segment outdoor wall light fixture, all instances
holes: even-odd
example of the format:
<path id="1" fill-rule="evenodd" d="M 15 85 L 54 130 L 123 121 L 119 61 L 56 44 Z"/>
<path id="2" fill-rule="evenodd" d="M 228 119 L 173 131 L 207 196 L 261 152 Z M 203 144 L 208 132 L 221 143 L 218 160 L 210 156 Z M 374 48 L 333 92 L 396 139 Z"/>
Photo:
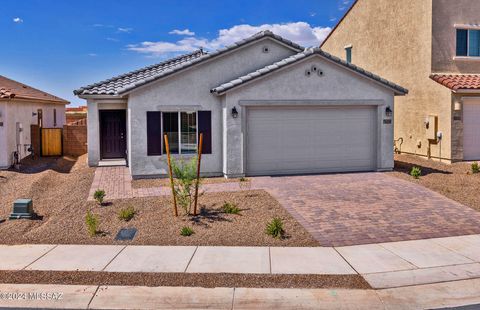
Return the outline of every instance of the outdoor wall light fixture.
<path id="1" fill-rule="evenodd" d="M 387 117 L 391 117 L 393 113 L 393 112 L 390 107 L 391 106 L 388 106 L 385 111 L 385 113 Z"/>
<path id="2" fill-rule="evenodd" d="M 32 117 L 38 116 L 37 115 L 37 113 L 36 112 L 32 112 Z"/>
<path id="3" fill-rule="evenodd" d="M 231 114 L 234 119 L 236 119 L 238 116 L 238 112 L 235 106 L 234 106 L 231 111 Z"/>

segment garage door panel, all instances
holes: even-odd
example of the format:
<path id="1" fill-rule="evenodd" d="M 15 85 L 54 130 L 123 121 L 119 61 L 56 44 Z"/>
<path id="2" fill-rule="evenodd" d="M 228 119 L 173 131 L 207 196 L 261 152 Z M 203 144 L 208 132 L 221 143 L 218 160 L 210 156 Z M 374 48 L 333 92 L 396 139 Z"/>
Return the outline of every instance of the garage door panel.
<path id="1" fill-rule="evenodd" d="M 264 174 L 278 174 L 320 172 L 373 170 L 375 159 L 375 134 L 376 130 L 375 109 L 371 107 L 277 107 L 273 108 L 249 108 L 247 122 L 247 174 L 253 175 Z"/>

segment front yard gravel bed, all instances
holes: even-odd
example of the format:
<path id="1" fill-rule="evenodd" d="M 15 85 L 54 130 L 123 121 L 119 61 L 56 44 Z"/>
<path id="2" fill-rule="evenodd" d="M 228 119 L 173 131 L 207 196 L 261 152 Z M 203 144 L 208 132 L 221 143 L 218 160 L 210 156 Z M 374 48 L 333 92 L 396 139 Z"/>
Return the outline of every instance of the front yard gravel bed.
<path id="1" fill-rule="evenodd" d="M 199 198 L 199 205 L 202 211 L 198 217 L 188 217 L 183 215 L 183 211 L 179 206 L 179 217 L 174 217 L 170 199 L 166 197 L 137 198 L 107 201 L 105 206 L 99 206 L 93 201 L 86 201 L 95 170 L 86 166 L 86 159 L 83 155 L 78 161 L 63 158 L 59 159 L 41 159 L 33 166 L 43 165 L 39 172 L 25 164 L 23 172 L 10 171 L 0 172 L 1 181 L 0 185 L 1 197 L 0 219 L 6 219 L 11 211 L 13 201 L 17 198 L 33 198 L 34 210 L 40 215 L 38 220 L 7 220 L 0 223 L 0 244 L 117 244 L 162 245 L 263 246 L 319 246 L 318 242 L 271 196 L 265 190 L 224 193 L 207 193 Z M 286 233 L 284 239 L 276 239 L 265 234 L 266 223 L 276 216 L 283 220 Z M 93 238 L 88 235 L 85 220 L 87 210 L 98 216 L 100 233 Z M 120 229 L 135 227 L 138 231 L 133 241 L 115 241 L 115 236 Z M 136 214 L 128 223 L 117 218 L 119 210 L 131 206 L 135 208 Z M 223 213 L 222 206 L 224 202 L 236 203 L 241 211 L 239 215 Z M 192 236 L 186 237 L 180 235 L 180 229 L 185 226 L 190 226 L 195 232 Z"/>
<path id="2" fill-rule="evenodd" d="M 387 174 L 424 186 L 449 198 L 474 209 L 480 211 L 480 197 L 477 193 L 480 188 L 480 174 L 471 174 L 471 163 L 462 162 L 451 164 L 443 163 L 438 161 L 426 159 L 410 155 L 395 155 L 395 170 Z M 419 179 L 415 179 L 409 174 L 413 166 L 421 168 L 422 174 Z"/>
<path id="3" fill-rule="evenodd" d="M 99 272 L 79 272 L 41 271 L 0 271 L 0 283 L 41 284 L 87 285 L 156 286 L 161 286 L 204 287 L 208 288 L 221 287 L 244 287 L 267 288 L 336 288 L 367 289 L 371 288 L 367 282 L 359 275 L 273 275 L 267 274 L 263 275 L 251 274 L 199 274 L 177 273 L 121 273 Z"/>

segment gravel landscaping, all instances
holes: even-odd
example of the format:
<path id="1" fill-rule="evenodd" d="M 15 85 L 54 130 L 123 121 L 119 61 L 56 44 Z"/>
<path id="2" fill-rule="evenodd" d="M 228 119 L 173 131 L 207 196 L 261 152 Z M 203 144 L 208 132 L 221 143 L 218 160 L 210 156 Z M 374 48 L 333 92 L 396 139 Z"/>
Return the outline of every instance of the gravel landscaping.
<path id="1" fill-rule="evenodd" d="M 43 284 L 99 285 L 159 286 L 205 287 L 209 288 L 220 287 L 244 287 L 267 288 L 336 288 L 369 289 L 371 288 L 367 282 L 359 275 L 276 275 L 236 274 L 197 274 L 175 273 L 128 273 L 106 272 L 63 272 L 41 271 L 0 271 L 0 283 Z"/>
<path id="2" fill-rule="evenodd" d="M 476 210 L 480 210 L 480 196 L 477 194 L 480 187 L 480 174 L 471 174 L 471 163 L 459 162 L 461 163 L 448 164 L 409 155 L 395 155 L 395 170 L 387 174 L 424 186 L 449 198 L 472 208 Z M 420 168 L 422 173 L 419 179 L 415 179 L 409 174 L 413 166 Z"/>
<path id="3" fill-rule="evenodd" d="M 86 166 L 86 159 L 84 155 L 77 160 L 68 158 L 55 159 L 49 158 L 33 162 L 26 162 L 21 171 L 0 171 L 0 219 L 6 219 L 11 211 L 13 201 L 18 198 L 33 198 L 34 208 L 39 216 L 37 220 L 6 220 L 0 224 L 0 244 L 40 243 L 49 244 L 55 243 L 66 244 L 133 244 L 156 245 L 213 245 L 236 246 L 319 246 L 318 242 L 280 206 L 276 200 L 264 191 L 248 191 L 228 193 L 207 193 L 198 200 L 202 211 L 198 217 L 179 216 L 174 218 L 170 199 L 163 197 L 126 199 L 109 201 L 103 206 L 99 206 L 94 201 L 86 201 L 95 170 Z M 265 234 L 266 223 L 276 217 L 282 218 L 286 232 L 284 239 L 276 239 Z M 98 218 L 100 233 L 93 237 L 88 236 L 85 218 L 88 209 Z M 135 227 L 138 231 L 133 241 L 116 241 L 115 236 L 120 229 Z M 134 206 L 135 216 L 127 222 L 118 219 L 119 210 Z M 240 210 L 240 214 L 225 214 L 222 207 L 225 202 L 234 203 Z M 193 228 L 194 234 L 186 237 L 180 235 L 180 231 L 185 225 Z"/>

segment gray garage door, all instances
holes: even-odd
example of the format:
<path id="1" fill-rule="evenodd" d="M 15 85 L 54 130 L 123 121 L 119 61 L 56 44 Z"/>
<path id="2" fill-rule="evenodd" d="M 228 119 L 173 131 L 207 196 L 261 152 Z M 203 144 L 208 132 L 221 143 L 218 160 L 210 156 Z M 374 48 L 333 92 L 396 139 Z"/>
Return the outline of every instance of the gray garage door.
<path id="1" fill-rule="evenodd" d="M 376 108 L 368 106 L 343 106 L 341 107 L 251 107 L 247 109 L 247 135 L 246 166 L 248 175 L 292 174 L 299 173 L 363 171 L 374 170 L 376 161 Z"/>

